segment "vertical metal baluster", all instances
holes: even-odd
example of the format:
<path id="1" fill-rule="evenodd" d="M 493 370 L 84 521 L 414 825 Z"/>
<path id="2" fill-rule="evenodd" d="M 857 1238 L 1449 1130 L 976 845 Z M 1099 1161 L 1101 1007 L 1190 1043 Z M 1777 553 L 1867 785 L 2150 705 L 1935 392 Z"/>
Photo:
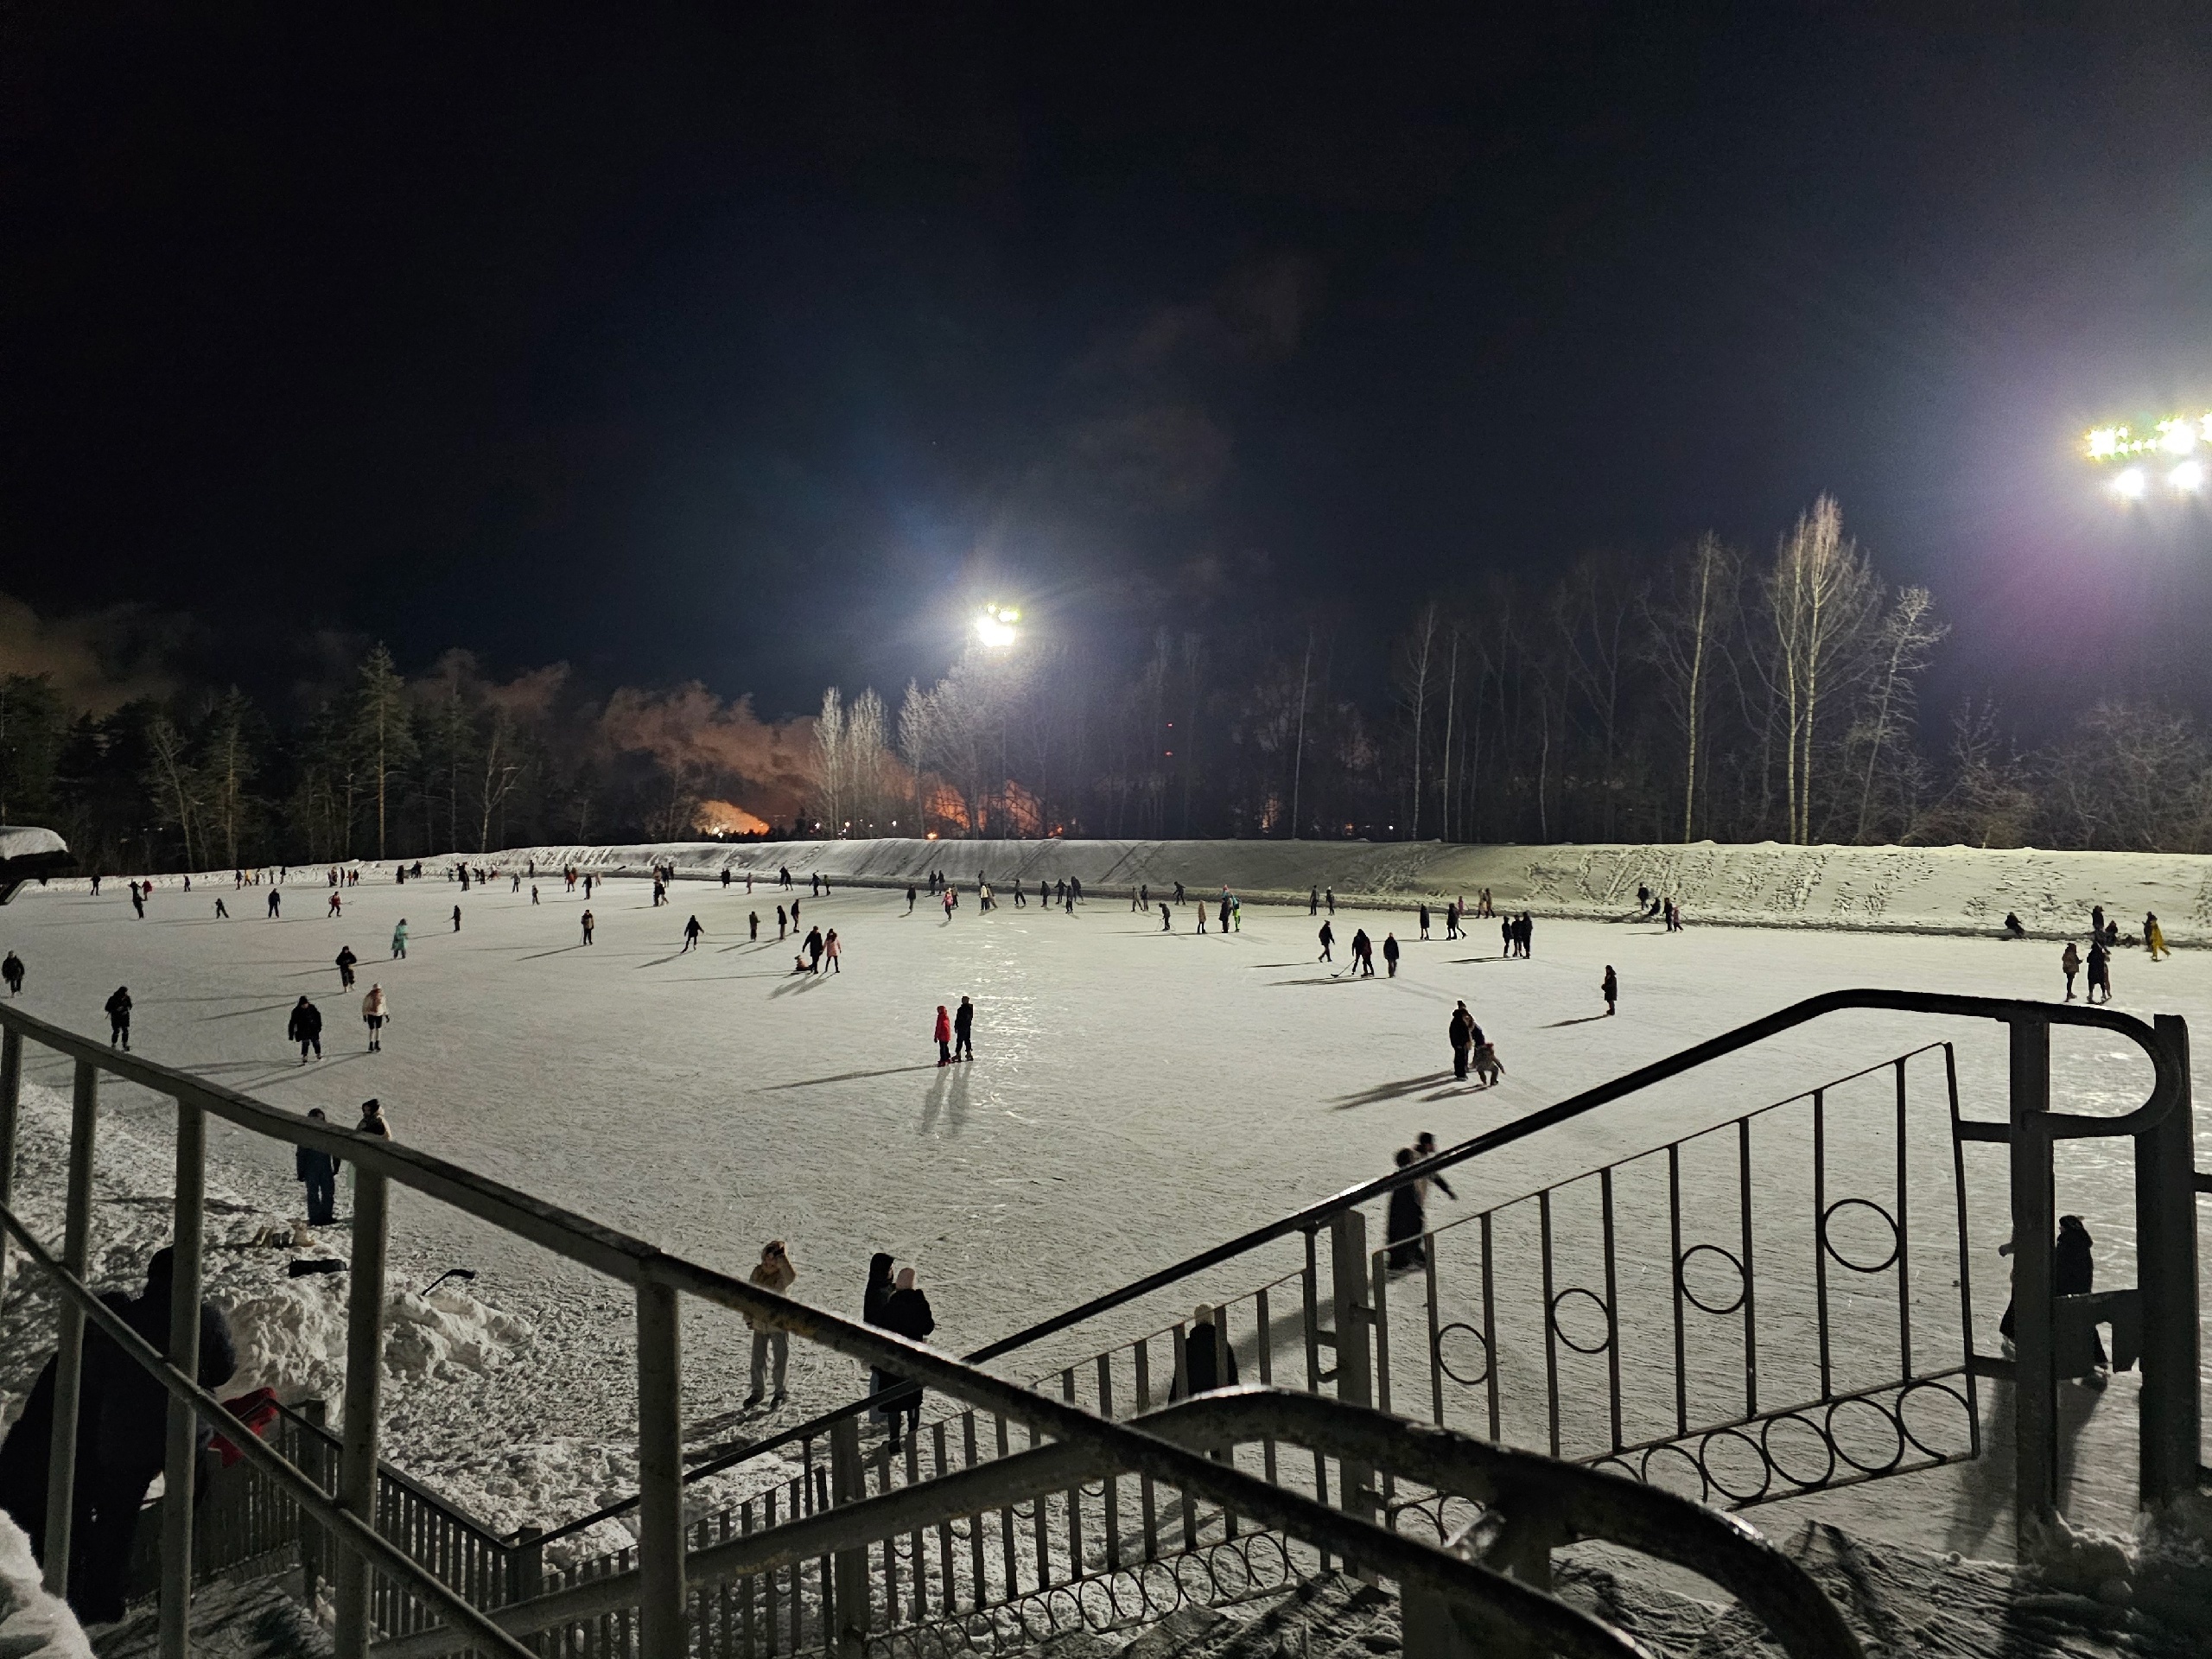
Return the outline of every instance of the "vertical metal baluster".
<path id="1" fill-rule="evenodd" d="M 1427 1366 L 1430 1385 L 1432 1421 L 1441 1427 L 1444 1420 L 1444 1399 L 1438 1339 L 1440 1325 L 1439 1275 L 1438 1256 L 1444 1235 L 1440 1232 L 1432 1236 L 1424 1266 Z"/>
<path id="2" fill-rule="evenodd" d="M 49 1453 L 43 1583 L 49 1594 L 66 1595 L 71 1549 L 85 1313 L 73 1298 L 60 1298 L 53 1427 Z M 89 1260 L 92 1179 L 97 1135 L 98 1071 L 91 1062 L 80 1060 L 75 1064 L 70 1158 L 67 1173 L 63 1268 L 81 1282 L 86 1275 Z"/>
<path id="3" fill-rule="evenodd" d="M 1391 1379 L 1387 1295 L 1389 1250 L 1376 1251 L 1370 1263 L 1373 1328 L 1375 1332 L 1376 1407 L 1386 1414 L 1391 1411 Z M 1395 1474 L 1387 1467 L 1380 1471 L 1380 1484 L 1384 1509 L 1382 1523 L 1395 1530 L 1396 1524 L 1395 1512 L 1389 1508 L 1395 1495 Z"/>
<path id="4" fill-rule="evenodd" d="M 1821 1400 L 1827 1401 L 1833 1398 L 1829 1309 L 1827 1274 L 1824 1090 L 1812 1091 L 1814 1122 L 1814 1211 L 1817 1329 Z"/>
<path id="5" fill-rule="evenodd" d="M 1909 1268 L 1909 1201 L 1907 1158 L 1907 1084 L 1904 1058 L 1895 1061 L 1897 1127 L 1897 1289 L 1902 1367 L 1902 1376 L 1910 1380 L 1913 1374 Z"/>
<path id="6" fill-rule="evenodd" d="M 1083 1492 L 1079 1483 L 1066 1491 L 1067 1510 L 1066 1523 L 1069 1568 L 1071 1580 L 1080 1579 L 1083 1573 L 1082 1524 Z M 1062 1376 L 1063 1398 L 1065 1402 L 1073 1407 L 1076 1400 L 1075 1374 L 1072 1366 L 1063 1369 Z"/>
<path id="7" fill-rule="evenodd" d="M 1745 1415 L 1757 1415 L 1758 1407 L 1756 1285 L 1752 1211 L 1751 1124 L 1749 1116 L 1738 1120 L 1738 1163 L 1739 1239 L 1742 1261 L 1745 1360 Z"/>
<path id="8" fill-rule="evenodd" d="M 1139 1473 L 1139 1491 L 1142 1534 L 1142 1559 L 1147 1562 L 1157 1559 L 1158 1545 L 1154 1484 L 1150 1474 Z M 1140 1338 L 1134 1345 L 1135 1404 L 1136 1412 L 1141 1415 L 1151 1409 L 1148 1354 L 1150 1338 Z"/>
<path id="9" fill-rule="evenodd" d="M 1600 1170 L 1605 1306 L 1608 1331 L 1606 1349 L 1611 1413 L 1611 1450 L 1618 1452 L 1624 1445 L 1622 1389 L 1620 1374 L 1615 1211 L 1611 1167 Z"/>
<path id="10" fill-rule="evenodd" d="M 1494 1441 L 1502 1438 L 1502 1407 L 1496 1328 L 1496 1302 L 1494 1276 L 1493 1211 L 1484 1211 L 1479 1219 L 1482 1255 L 1483 1334 L 1485 1351 L 1485 1375 L 1489 1434 Z"/>
<path id="11" fill-rule="evenodd" d="M 1102 1520 L 1105 1564 L 1109 1572 L 1118 1569 L 1120 1563 L 1120 1547 L 1117 1478 L 1109 1471 L 1102 1481 Z M 1100 1414 L 1108 1421 L 1115 1420 L 1111 1353 L 1101 1354 L 1096 1362 Z"/>
<path id="12" fill-rule="evenodd" d="M 766 1651 L 770 1654 L 776 1652 L 779 1628 L 779 1589 L 777 1572 L 772 1567 L 761 1575 L 764 1587 Z M 772 1530 L 778 1523 L 778 1496 L 775 1489 L 771 1487 L 763 1494 L 764 1511 L 763 1527 Z M 750 1524 L 749 1508 L 746 1518 Z"/>
<path id="13" fill-rule="evenodd" d="M 1050 1538 L 1049 1512 L 1051 1505 L 1051 1495 L 1039 1491 L 1033 1501 L 1032 1529 L 1038 1564 L 1038 1588 L 1041 1590 L 1051 1584 Z M 1035 1427 L 1026 1427 L 1029 1449 L 1034 1449 L 1044 1442 Z"/>
<path id="14" fill-rule="evenodd" d="M 1960 1269 L 1959 1277 L 1961 1348 L 1968 1361 L 1965 1367 L 1964 1383 L 1967 1395 L 1971 1454 L 1979 1459 L 1982 1452 L 1976 1368 L 1972 1363 L 1975 1350 L 1971 1283 L 1971 1261 L 1962 1139 L 1959 1128 L 1961 1118 L 1955 1050 L 1951 1043 L 1943 1043 L 1953 1158 L 1955 1211 L 1957 1222 Z"/>
<path id="15" fill-rule="evenodd" d="M 372 1520 L 377 1510 L 382 1342 L 388 1226 L 388 1189 L 385 1175 L 356 1162 L 339 1502 L 359 1519 Z M 340 1549 L 336 1564 L 336 1659 L 364 1659 L 370 1635 L 369 1562 L 354 1550 Z"/>
<path id="16" fill-rule="evenodd" d="M 23 1041 L 22 1034 L 11 1029 L 0 1033 L 0 1207 L 13 1207 L 13 1180 L 16 1160 Z M 0 1287 L 8 1282 L 7 1267 L 13 1236 L 0 1228 Z"/>
<path id="17" fill-rule="evenodd" d="M 1255 1295 L 1255 1317 L 1257 1326 L 1256 1358 L 1261 1385 L 1272 1388 L 1273 1338 L 1268 1288 L 1262 1287 Z M 1277 1483 L 1276 1440 L 1271 1433 L 1262 1437 L 1261 1443 L 1264 1478 L 1271 1484 Z M 1119 1565 L 1109 1533 L 1109 1566 Z M 1112 1486 L 1109 1479 L 1109 1517 Z"/>
<path id="18" fill-rule="evenodd" d="M 754 1659 L 757 1643 L 755 1605 L 760 1582 L 764 1580 L 770 1585 L 772 1596 L 772 1574 L 752 1573 L 743 1577 L 739 1587 L 740 1651 L 744 1659 Z M 738 1529 L 741 1535 L 749 1535 L 753 1529 L 753 1499 L 747 1498 L 738 1507 Z M 769 1612 L 769 1628 L 772 1631 L 773 1612 L 772 1601 Z"/>
<path id="19" fill-rule="evenodd" d="M 987 1605 L 986 1553 L 984 1539 L 985 1515 L 979 1511 L 971 1519 L 969 1539 L 970 1564 L 974 1597 L 971 1606 L 979 1611 Z M 963 1416 L 963 1436 L 965 1466 L 972 1468 L 979 1463 L 976 1414 L 970 1409 Z"/>
<path id="20" fill-rule="evenodd" d="M 918 1624 L 927 1614 L 926 1558 L 923 1532 L 918 1528 L 910 1535 L 912 1570 L 912 1587 L 910 1596 L 915 1622 Z M 921 1435 L 918 1422 L 906 1439 L 906 1484 L 911 1486 L 918 1483 Z"/>
<path id="21" fill-rule="evenodd" d="M 951 1516 L 938 1522 L 940 1584 L 938 1606 L 941 1615 L 949 1616 L 957 1611 Z M 950 1472 L 946 1424 L 941 1418 L 931 1426 L 935 1478 L 942 1479 Z"/>
<path id="22" fill-rule="evenodd" d="M 1680 1146 L 1670 1142 L 1667 1148 L 1669 1207 L 1672 1306 L 1675 1341 L 1675 1389 L 1677 1434 L 1687 1434 L 1687 1389 L 1684 1287 L 1684 1249 L 1681 1228 Z"/>
<path id="23" fill-rule="evenodd" d="M 168 1345 L 169 1362 L 188 1377 L 199 1381 L 205 1185 L 205 1115 L 198 1105 L 178 1100 L 176 1123 L 172 1295 Z M 197 1457 L 196 1414 L 190 1406 L 173 1397 L 168 1401 L 162 1514 L 160 1649 L 162 1659 L 188 1659 L 193 1567 L 193 1516 Z"/>
<path id="24" fill-rule="evenodd" d="M 1548 1188 L 1540 1192 L 1541 1281 L 1544 1307 L 1546 1364 L 1548 1395 L 1548 1449 L 1553 1457 L 1560 1455 L 1560 1399 L 1554 1281 L 1554 1262 L 1551 1192 Z"/>
<path id="25" fill-rule="evenodd" d="M 1217 1310 L 1216 1319 L 1217 1339 L 1224 1362 L 1221 1370 L 1225 1373 L 1230 1362 L 1232 1335 L 1230 1322 L 1230 1304 L 1224 1303 Z M 1234 1510 L 1225 1504 L 1221 1511 L 1224 1540 L 1234 1540 L 1238 1535 L 1238 1521 Z M 1221 1460 L 1234 1466 L 1237 1447 L 1233 1443 L 1221 1456 Z"/>
<path id="26" fill-rule="evenodd" d="M 1020 1592 L 1014 1524 L 1014 1507 L 1010 1502 L 1000 1510 L 1004 1573 L 1004 1592 L 1007 1599 L 1013 1600 Z M 1003 1415 L 994 1413 L 993 1417 L 995 1432 L 996 1456 L 1001 1459 L 1008 1455 L 1009 1443 L 1007 1421 Z"/>

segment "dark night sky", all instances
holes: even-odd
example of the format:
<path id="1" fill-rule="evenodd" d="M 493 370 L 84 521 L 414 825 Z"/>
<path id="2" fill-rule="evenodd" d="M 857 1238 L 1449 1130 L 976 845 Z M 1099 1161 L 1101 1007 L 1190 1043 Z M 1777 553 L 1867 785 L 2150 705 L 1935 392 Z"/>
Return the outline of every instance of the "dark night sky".
<path id="1" fill-rule="evenodd" d="M 2149 613 L 2204 604 L 2202 515 L 2112 512 L 2071 450 L 2093 419 L 2212 405 L 2212 12 L 2202 7 L 1532 7 L 1471 22 L 1466 10 L 1120 7 L 607 9 L 592 22 L 543 7 L 106 9 L 16 7 L 0 19 L 0 584 L 48 614 L 132 601 L 194 617 L 207 671 L 271 677 L 305 660 L 318 630 L 383 635 L 409 663 L 459 644 L 506 668 L 566 658 L 605 680 L 702 679 L 777 713 L 810 703 L 822 683 L 941 672 L 974 599 L 1007 593 L 1071 627 L 1314 602 L 1374 632 L 1484 563 L 1540 572 L 1595 545 L 1653 556 L 1707 526 L 1759 550 L 1822 488 L 1892 578 L 1928 580 L 1958 627 L 1947 676 L 2032 699 L 2053 682 L 2018 670 L 2122 652 Z"/>

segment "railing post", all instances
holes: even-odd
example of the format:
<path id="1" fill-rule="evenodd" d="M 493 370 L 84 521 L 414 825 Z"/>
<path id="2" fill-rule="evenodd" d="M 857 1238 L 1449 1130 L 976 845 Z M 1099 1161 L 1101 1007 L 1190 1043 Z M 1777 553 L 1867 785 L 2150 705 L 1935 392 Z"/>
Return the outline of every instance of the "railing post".
<path id="1" fill-rule="evenodd" d="M 639 1423 L 640 1484 L 640 1659 L 683 1659 L 686 1647 L 682 1475 L 680 1329 L 677 1293 L 671 1287 L 647 1280 L 638 1289 Z"/>
<path id="2" fill-rule="evenodd" d="M 172 1285 L 168 1351 L 169 1362 L 187 1377 L 199 1381 L 205 1180 L 205 1112 L 197 1104 L 177 1100 Z M 161 1659 L 188 1659 L 193 1570 L 193 1529 L 198 1426 L 193 1408 L 173 1396 L 168 1401 L 162 1511 L 162 1566 L 159 1611 Z"/>
<path id="3" fill-rule="evenodd" d="M 298 1433 L 298 1466 L 324 1493 L 329 1491 L 328 1449 L 321 1436 L 313 1431 L 325 1427 L 327 1409 L 322 1399 L 303 1401 L 297 1410 L 306 1427 Z M 303 1599 L 309 1606 L 315 1605 L 318 1583 L 326 1574 L 322 1527 L 303 1503 L 298 1509 L 298 1547 L 302 1573 Z"/>
<path id="4" fill-rule="evenodd" d="M 2142 1337 L 2139 1481 L 2140 1508 L 2154 1510 L 2196 1488 L 2201 1430 L 2201 1363 L 2194 1124 L 2187 1026 L 2179 1015 L 2158 1014 L 2156 1030 L 2180 1077 L 2181 1101 L 2163 1122 L 2135 1138 L 2137 1237 Z"/>
<path id="5" fill-rule="evenodd" d="M 2052 1273 L 2054 1208 L 2051 1142 L 2047 1124 L 2050 1090 L 2050 1024 L 2046 1018 L 2023 1014 L 2010 1020 L 2010 1155 L 2016 1408 L 2015 1479 L 2016 1547 L 2024 1548 L 2038 1523 L 2056 1508 L 2057 1448 Z"/>
<path id="6" fill-rule="evenodd" d="M 42 1580 L 49 1593 L 66 1597 L 70 1559 L 85 1315 L 74 1300 L 65 1297 L 60 1302 L 52 1440 L 50 1443 Z M 97 1130 L 98 1071 L 91 1062 L 80 1060 L 75 1064 L 70 1158 L 67 1173 L 63 1267 L 80 1281 L 86 1274 L 89 1255 L 92 1181 Z"/>
<path id="7" fill-rule="evenodd" d="M 543 1592 L 543 1529 L 527 1523 L 519 1529 L 508 1557 L 509 1570 L 508 1599 L 511 1603 L 527 1602 Z"/>
<path id="8" fill-rule="evenodd" d="M 338 1504 L 366 1525 L 375 1527 L 380 1398 L 382 1332 L 388 1227 L 388 1189 L 384 1174 L 356 1163 L 346 1357 Z M 365 1659 L 370 1632 L 370 1564 L 365 1556 L 340 1547 L 334 1565 L 336 1608 L 335 1659 Z"/>
<path id="9" fill-rule="evenodd" d="M 1331 1264 L 1335 1332 L 1336 1383 L 1339 1400 L 1365 1408 L 1373 1404 L 1373 1377 L 1369 1330 L 1371 1320 L 1365 1217 L 1357 1207 L 1344 1210 L 1331 1218 Z M 1340 1464 L 1340 1501 L 1344 1511 L 1372 1520 L 1376 1510 L 1373 1471 L 1347 1459 Z"/>
<path id="10" fill-rule="evenodd" d="M 858 1659 L 865 1652 L 866 1635 L 870 1624 L 870 1591 L 867 1548 L 860 1547 L 838 1551 L 834 1557 L 834 1627 L 830 1643 L 842 1659 Z M 860 1450 L 858 1420 L 849 1415 L 831 1426 L 830 1436 L 831 1500 L 838 1507 L 860 1501 L 867 1496 L 865 1474 Z"/>
<path id="11" fill-rule="evenodd" d="M 22 1039 L 19 1033 L 10 1030 L 0 1033 L 0 1206 L 13 1205 L 12 1181 L 15 1169 L 22 1073 Z M 9 1252 L 12 1239 L 0 1229 L 0 1295 L 4 1295 L 8 1280 Z"/>

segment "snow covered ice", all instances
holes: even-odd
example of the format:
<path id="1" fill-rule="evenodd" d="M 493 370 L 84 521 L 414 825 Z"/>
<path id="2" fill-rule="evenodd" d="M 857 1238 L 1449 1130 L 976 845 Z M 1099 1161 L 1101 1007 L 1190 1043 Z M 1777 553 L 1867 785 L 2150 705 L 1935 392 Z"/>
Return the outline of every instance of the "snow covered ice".
<path id="1" fill-rule="evenodd" d="M 582 899 L 540 867 L 541 905 L 502 880 L 463 893 L 438 877 L 395 888 L 381 866 L 327 919 L 320 872 L 290 883 L 281 923 L 224 877 L 162 882 L 139 922 L 117 877 L 93 899 L 79 880 L 29 892 L 0 914 L 0 938 L 30 969 L 22 1007 L 81 1032 L 98 1032 L 107 993 L 131 987 L 137 1052 L 346 1127 L 375 1095 L 403 1141 L 739 1274 L 771 1236 L 790 1241 L 800 1298 L 855 1313 L 868 1255 L 882 1249 L 918 1267 L 947 1348 L 961 1352 L 1378 1172 L 1423 1128 L 1446 1145 L 1821 990 L 1867 985 L 2056 998 L 2056 944 L 1922 934 L 1723 927 L 1538 918 L 1533 961 L 1501 961 L 1496 924 L 1471 921 L 1468 940 L 1419 942 L 1411 910 L 1338 908 L 1337 967 L 1357 926 L 1405 948 L 1399 976 L 1357 981 L 1322 964 L 1305 907 L 1247 904 L 1240 931 L 1200 937 L 1101 894 L 1071 916 L 1034 904 L 977 914 L 969 852 L 949 845 L 939 860 L 964 889 L 954 919 L 895 889 L 844 887 L 816 899 L 795 857 L 804 925 L 839 930 L 843 972 L 794 976 L 770 891 L 684 881 L 655 910 L 645 880 L 616 876 L 593 894 L 597 942 L 581 944 Z M 620 1287 L 431 1203 L 396 1192 L 387 1454 L 497 1527 L 551 1523 L 634 1490 L 631 1298 Z M 1956 1039 L 1967 1115 L 2004 1116 L 2004 1033 L 1997 1026 L 1857 1013 L 1834 1017 L 1453 1173 L 1458 1202 L 1432 1201 L 1431 1225 L 1944 1037 Z M 288 1149 L 214 1124 L 211 1282 L 241 1324 L 242 1378 L 335 1399 L 343 1346 L 340 1280 L 284 1278 L 293 1255 L 345 1255 L 343 1228 L 318 1230 L 309 1249 L 251 1245 L 257 1229 L 305 1214 Z M 105 1085 L 96 1277 L 124 1283 L 167 1233 L 168 1109 L 141 1090 Z M 746 1414 L 747 1335 L 740 1319 L 693 1307 L 685 1327 L 687 1410 L 701 1441 L 748 1436 L 851 1397 L 861 1383 L 851 1363 L 793 1343 L 791 1404 L 780 1414 Z M 1985 1462 L 1785 1505 L 1974 1555 L 2009 1549 L 2009 1504 L 1988 1502 Z M 2134 1491 L 2132 1377 L 2075 1401 L 2072 1514 L 2125 1532 Z M 1289 1270 L 1289 1249 L 1262 1254 L 1000 1363 L 1032 1377 Z M 2133 1282 L 2126 1147 L 2075 1141 L 2062 1150 L 2059 1205 L 2089 1218 L 2102 1287 Z M 2089 1031 L 2054 1035 L 2055 1106 L 2117 1114 L 2145 1097 L 2151 1069 L 2129 1043 Z M 34 1049 L 22 1192 L 36 1224 L 58 1237 L 67 1067 Z M 2156 965 L 2126 950 L 2115 961 L 2117 1007 L 2212 1019 L 2212 953 L 2187 950 Z M 1968 1170 L 1980 1348 L 1994 1352 L 2004 1282 L 2001 1152 L 1973 1148 Z M 1453 1084 L 1443 1029 L 1456 998 L 1465 998 L 1508 1068 L 1494 1090 Z M 10 1311 L 5 1384 L 19 1397 L 51 1333 L 49 1303 L 36 1292 Z M 978 1006 L 975 1064 L 937 1067 L 930 1022 L 965 994 Z M 284 1020 L 303 990 L 324 1009 L 324 1059 L 300 1065 Z M 382 1053 L 366 1054 L 359 1000 L 377 982 L 392 1003 Z M 1620 1015 L 1603 1020 L 1597 983 L 1608 963 L 1622 979 Z M 359 986 L 342 996 L 332 959 L 346 943 L 361 957 Z M 478 1278 L 409 1300 L 451 1266 Z M 412 935 L 406 961 L 385 959 L 401 916 Z M 687 917 L 707 929 L 699 951 L 679 951 Z M 2175 909 L 2168 932 L 2192 944 L 2188 908 Z"/>

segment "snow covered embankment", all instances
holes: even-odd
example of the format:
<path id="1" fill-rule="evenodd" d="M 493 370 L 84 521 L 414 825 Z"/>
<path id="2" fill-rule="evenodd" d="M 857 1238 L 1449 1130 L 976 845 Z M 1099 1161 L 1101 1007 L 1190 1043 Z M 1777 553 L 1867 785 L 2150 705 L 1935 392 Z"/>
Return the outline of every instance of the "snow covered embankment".
<path id="1" fill-rule="evenodd" d="M 1250 841 L 877 841 L 550 846 L 458 856 L 513 870 L 533 860 L 541 874 L 572 866 L 601 874 L 643 875 L 657 865 L 672 864 L 682 879 L 718 881 L 722 869 L 768 880 L 785 866 L 803 885 L 816 872 L 854 885 L 918 886 L 937 868 L 966 887 L 982 872 L 996 886 L 1078 877 L 1090 893 L 1122 898 L 1142 883 L 1159 899 L 1181 880 L 1192 898 L 1227 886 L 1248 900 L 1304 903 L 1313 888 L 1333 889 L 1339 903 L 1407 907 L 1491 890 L 1496 907 L 1596 919 L 1626 919 L 1635 913 L 1639 885 L 1677 900 L 1690 923 L 1995 935 L 2010 912 L 2037 938 L 2084 938 L 2092 908 L 2101 904 L 2126 935 L 2138 931 L 2145 911 L 2156 912 L 2171 943 L 2212 942 L 2212 855 L 1969 849 L 1715 844 L 1472 847 L 1443 844 Z M 451 861 L 425 859 L 426 873 Z"/>

